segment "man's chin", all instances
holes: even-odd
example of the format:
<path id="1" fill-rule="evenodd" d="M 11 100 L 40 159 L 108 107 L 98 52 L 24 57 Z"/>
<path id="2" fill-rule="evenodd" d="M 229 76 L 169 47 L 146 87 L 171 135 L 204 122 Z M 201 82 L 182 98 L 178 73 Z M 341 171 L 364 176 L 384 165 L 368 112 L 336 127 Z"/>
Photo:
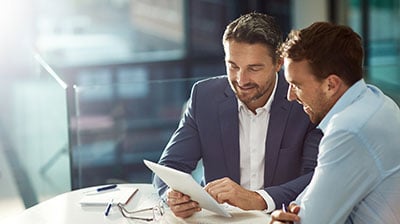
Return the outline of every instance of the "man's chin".
<path id="1" fill-rule="evenodd" d="M 244 103 L 248 103 L 251 102 L 252 98 L 250 96 L 242 94 L 236 94 L 237 98 L 242 102 Z"/>
<path id="2" fill-rule="evenodd" d="M 316 116 L 313 114 L 308 114 L 309 118 L 311 122 L 312 123 L 318 125 L 321 121 L 322 119 L 320 117 Z"/>
<path id="3" fill-rule="evenodd" d="M 254 102 L 253 98 L 247 97 L 243 98 L 245 97 L 242 97 L 238 99 L 243 103 L 247 105 L 253 103 Z"/>

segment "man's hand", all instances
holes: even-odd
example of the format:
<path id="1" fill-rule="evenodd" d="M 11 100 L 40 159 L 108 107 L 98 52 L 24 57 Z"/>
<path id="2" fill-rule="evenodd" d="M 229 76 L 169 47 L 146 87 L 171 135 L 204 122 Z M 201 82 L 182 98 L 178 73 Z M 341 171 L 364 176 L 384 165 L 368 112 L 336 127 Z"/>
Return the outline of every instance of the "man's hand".
<path id="1" fill-rule="evenodd" d="M 288 212 L 284 212 L 283 210 L 275 210 L 271 215 L 271 220 L 269 224 L 284 224 L 290 222 L 290 223 L 294 222 L 298 222 L 300 221 L 300 217 L 296 214 L 298 214 L 300 210 L 300 207 L 297 205 L 292 203 L 292 204 L 289 205 Z"/>
<path id="2" fill-rule="evenodd" d="M 263 198 L 256 192 L 247 190 L 236 183 L 229 178 L 225 177 L 217 180 L 212 181 L 205 186 L 205 190 L 214 198 L 220 203 L 227 203 L 234 206 L 238 207 L 244 210 L 263 210 L 267 208 L 267 206 Z"/>
<path id="3" fill-rule="evenodd" d="M 194 201 L 191 200 L 189 196 L 182 193 L 181 192 L 170 189 L 168 189 L 167 194 L 167 203 L 170 208 L 170 209 L 175 215 L 176 216 L 182 218 L 186 218 L 191 216 L 196 212 L 201 211 L 201 208 L 200 208 L 198 203 Z"/>

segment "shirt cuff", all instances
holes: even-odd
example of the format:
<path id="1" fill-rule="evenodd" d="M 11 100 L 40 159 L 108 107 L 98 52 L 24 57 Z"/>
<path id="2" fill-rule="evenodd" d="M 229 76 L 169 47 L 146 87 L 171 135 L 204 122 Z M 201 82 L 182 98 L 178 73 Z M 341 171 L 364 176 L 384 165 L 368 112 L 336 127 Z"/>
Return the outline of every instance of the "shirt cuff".
<path id="1" fill-rule="evenodd" d="M 267 209 L 263 211 L 267 212 L 265 213 L 270 213 L 275 210 L 276 206 L 274 201 L 270 195 L 264 190 L 257 190 L 256 192 L 263 198 L 267 205 Z"/>
<path id="2" fill-rule="evenodd" d="M 162 194 L 161 196 L 160 194 L 160 199 L 165 203 L 167 204 L 167 196 L 168 186 L 166 189 Z"/>

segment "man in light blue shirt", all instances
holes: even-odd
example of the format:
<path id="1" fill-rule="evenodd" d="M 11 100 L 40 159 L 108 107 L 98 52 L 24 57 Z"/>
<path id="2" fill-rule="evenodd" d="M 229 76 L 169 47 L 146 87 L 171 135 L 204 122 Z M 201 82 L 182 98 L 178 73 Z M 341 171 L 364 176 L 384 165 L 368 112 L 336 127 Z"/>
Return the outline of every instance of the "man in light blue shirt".
<path id="1" fill-rule="evenodd" d="M 280 210 L 273 213 L 271 223 L 282 223 L 289 221 L 306 224 L 323 223 L 366 223 L 370 224 L 379 223 L 391 224 L 400 223 L 400 111 L 398 106 L 377 88 L 366 84 L 362 77 L 362 69 L 363 51 L 360 36 L 348 27 L 319 22 L 299 31 L 292 31 L 287 40 L 280 48 L 281 53 L 284 58 L 285 76 L 290 85 L 288 92 L 288 99 L 298 101 L 309 116 L 312 122 L 317 123 L 324 134 L 319 146 L 318 163 L 311 181 L 307 187 L 288 208 L 287 212 Z"/>

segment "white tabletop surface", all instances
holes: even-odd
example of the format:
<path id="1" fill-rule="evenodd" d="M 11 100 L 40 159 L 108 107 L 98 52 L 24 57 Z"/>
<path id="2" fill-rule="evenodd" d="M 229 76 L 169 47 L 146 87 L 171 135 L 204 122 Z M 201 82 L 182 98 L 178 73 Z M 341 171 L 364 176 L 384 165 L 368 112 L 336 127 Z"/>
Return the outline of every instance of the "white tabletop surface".
<path id="1" fill-rule="evenodd" d="M 81 206 L 79 202 L 85 193 L 98 187 L 99 186 L 76 190 L 65 193 L 38 204 L 14 216 L 9 217 L 1 221 L 1 223 L 24 224 L 109 224 L 116 223 L 120 224 L 129 223 L 156 223 L 154 222 L 147 222 L 135 220 L 130 220 L 123 217 L 116 206 L 113 206 L 108 216 L 104 216 L 105 206 Z M 268 223 L 269 219 L 268 215 L 259 211 L 243 211 L 236 208 L 230 208 L 230 212 L 233 217 L 229 218 L 222 217 L 206 210 L 197 213 L 191 217 L 183 220 L 174 216 L 167 208 L 164 216 L 158 223 L 223 223 Z M 139 189 L 127 206 L 128 210 L 133 210 L 151 207 L 157 204 L 159 200 L 156 192 L 151 184 L 121 184 L 120 187 L 135 187 Z"/>

